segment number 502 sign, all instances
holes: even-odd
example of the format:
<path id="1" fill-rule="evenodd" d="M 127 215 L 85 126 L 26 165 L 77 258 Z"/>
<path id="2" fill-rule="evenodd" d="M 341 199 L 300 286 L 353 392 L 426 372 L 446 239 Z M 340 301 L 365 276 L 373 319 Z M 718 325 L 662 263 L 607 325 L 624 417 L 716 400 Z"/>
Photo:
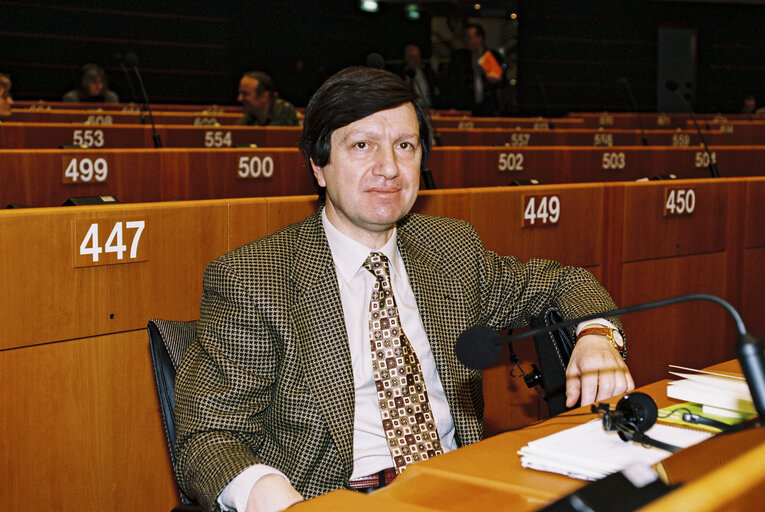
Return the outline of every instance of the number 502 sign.
<path id="1" fill-rule="evenodd" d="M 143 220 L 109 219 L 75 219 L 74 224 L 74 257 L 75 267 L 95 266 L 136 262 L 148 260 L 147 244 L 142 238 L 147 223 Z"/>

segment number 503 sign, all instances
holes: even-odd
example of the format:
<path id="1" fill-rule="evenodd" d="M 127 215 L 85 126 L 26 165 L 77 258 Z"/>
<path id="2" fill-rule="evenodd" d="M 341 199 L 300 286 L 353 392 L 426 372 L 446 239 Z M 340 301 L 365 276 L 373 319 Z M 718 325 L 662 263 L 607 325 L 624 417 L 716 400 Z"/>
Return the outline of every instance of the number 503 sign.
<path id="1" fill-rule="evenodd" d="M 142 237 L 146 224 L 145 220 L 138 220 L 108 219 L 75 219 L 74 224 L 74 267 L 82 267 L 129 263 L 148 260 L 148 253 L 147 244 Z"/>

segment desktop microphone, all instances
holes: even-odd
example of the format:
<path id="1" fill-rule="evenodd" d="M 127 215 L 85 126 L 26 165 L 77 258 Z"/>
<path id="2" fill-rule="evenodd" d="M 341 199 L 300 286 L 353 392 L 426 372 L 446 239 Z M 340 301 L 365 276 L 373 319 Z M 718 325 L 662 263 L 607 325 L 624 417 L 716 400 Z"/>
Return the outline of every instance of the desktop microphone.
<path id="1" fill-rule="evenodd" d="M 120 53 L 115 53 L 114 57 L 119 63 L 127 81 L 133 98 L 134 102 L 138 103 L 138 97 L 127 68 L 125 64 L 123 55 Z"/>
<path id="2" fill-rule="evenodd" d="M 738 333 L 736 348 L 736 354 L 752 397 L 754 406 L 761 420 L 765 419 L 765 361 L 763 342 L 747 331 L 744 323 L 738 311 L 726 301 L 716 296 L 708 294 L 689 294 L 593 314 L 544 326 L 507 337 L 501 337 L 493 330 L 486 326 L 476 325 L 464 331 L 457 339 L 455 350 L 458 359 L 468 367 L 481 370 L 495 363 L 501 351 L 501 345 L 523 338 L 535 336 L 565 327 L 576 325 L 584 321 L 636 312 L 679 303 L 699 300 L 713 302 L 723 307 L 734 319 Z"/>
<path id="3" fill-rule="evenodd" d="M 144 102 L 144 107 L 148 111 L 149 115 L 152 132 L 152 136 L 155 148 L 161 148 L 162 146 L 160 135 L 157 133 L 152 111 L 148 97 L 138 66 L 138 57 L 133 53 L 127 53 L 125 56 L 125 61 L 127 65 L 132 67 L 139 83 Z"/>
<path id="4" fill-rule="evenodd" d="M 682 94 L 678 91 L 678 82 L 670 77 L 665 84 L 667 89 L 672 92 L 676 93 L 686 107 L 696 129 L 708 158 L 710 163 L 709 168 L 712 177 L 717 178 L 719 174 L 716 162 L 714 160 L 699 126 L 696 119 L 690 104 Z"/>
<path id="5" fill-rule="evenodd" d="M 645 133 L 642 121 L 637 103 L 627 78 L 623 76 L 618 79 L 618 81 L 626 90 L 628 94 L 634 109 L 638 122 L 641 135 L 641 139 L 644 146 L 649 146 Z"/>

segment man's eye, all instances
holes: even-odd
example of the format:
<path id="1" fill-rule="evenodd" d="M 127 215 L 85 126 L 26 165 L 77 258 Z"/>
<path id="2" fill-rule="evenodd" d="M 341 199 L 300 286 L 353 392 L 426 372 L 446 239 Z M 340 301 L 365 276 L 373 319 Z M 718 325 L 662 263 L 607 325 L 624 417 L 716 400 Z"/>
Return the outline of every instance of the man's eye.
<path id="1" fill-rule="evenodd" d="M 356 148 L 360 149 L 364 149 L 367 147 L 367 143 L 362 141 L 363 142 L 357 142 L 355 145 Z"/>
<path id="2" fill-rule="evenodd" d="M 410 142 L 402 142 L 399 147 L 405 150 L 413 149 L 414 147 L 414 145 Z"/>

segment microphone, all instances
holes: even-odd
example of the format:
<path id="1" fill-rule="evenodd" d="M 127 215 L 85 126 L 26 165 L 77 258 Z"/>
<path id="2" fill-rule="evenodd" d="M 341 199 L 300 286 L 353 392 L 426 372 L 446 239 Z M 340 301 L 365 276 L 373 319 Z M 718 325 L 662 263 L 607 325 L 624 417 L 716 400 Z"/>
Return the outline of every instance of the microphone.
<path id="1" fill-rule="evenodd" d="M 691 301 L 709 301 L 722 306 L 734 319 L 738 333 L 736 348 L 736 354 L 752 397 L 754 406 L 761 420 L 765 419 L 765 358 L 763 342 L 748 332 L 738 311 L 726 301 L 716 296 L 708 294 L 689 294 L 645 303 L 593 314 L 544 326 L 507 337 L 500 337 L 495 331 L 484 325 L 476 325 L 463 332 L 457 339 L 455 350 L 458 359 L 468 367 L 481 370 L 494 364 L 500 355 L 502 344 L 509 343 L 519 339 L 535 336 L 594 319 L 631 313 Z"/>
<path id="2" fill-rule="evenodd" d="M 637 103 L 627 78 L 623 76 L 618 79 L 618 81 L 626 90 L 628 94 L 634 109 L 638 122 L 641 135 L 642 142 L 644 146 L 649 146 L 645 133 L 642 121 Z"/>
<path id="3" fill-rule="evenodd" d="M 701 130 L 698 124 L 690 104 L 683 95 L 679 92 L 678 88 L 679 86 L 677 81 L 671 78 L 667 79 L 665 84 L 667 89 L 671 92 L 675 92 L 686 107 L 696 129 L 702 143 L 704 149 L 709 159 L 709 169 L 712 177 L 719 178 L 719 174 L 716 162 L 714 160 L 705 140 Z"/>
<path id="4" fill-rule="evenodd" d="M 383 57 L 380 53 L 374 52 L 368 55 L 366 59 L 366 66 L 381 69 L 385 69 L 385 62 Z"/>
<path id="5" fill-rule="evenodd" d="M 127 53 L 125 56 L 125 61 L 127 65 L 132 67 L 139 83 L 144 102 L 144 108 L 148 111 L 152 132 L 152 136 L 155 148 L 161 148 L 162 146 L 160 135 L 157 132 L 147 93 L 138 67 L 138 57 L 133 53 Z"/>
<path id="6" fill-rule="evenodd" d="M 128 83 L 134 102 L 138 103 L 138 97 L 127 68 L 125 64 L 123 55 L 120 53 L 115 53 L 114 56 L 115 60 L 117 60 L 120 65 Z"/>

